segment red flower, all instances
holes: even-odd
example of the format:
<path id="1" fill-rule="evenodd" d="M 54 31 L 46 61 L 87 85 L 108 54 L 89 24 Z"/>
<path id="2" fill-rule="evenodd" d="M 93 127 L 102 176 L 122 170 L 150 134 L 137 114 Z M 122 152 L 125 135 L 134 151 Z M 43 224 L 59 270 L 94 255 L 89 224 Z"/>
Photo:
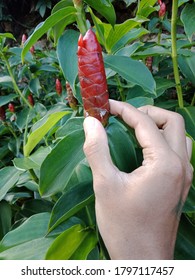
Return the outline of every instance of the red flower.
<path id="1" fill-rule="evenodd" d="M 60 81 L 57 77 L 56 82 L 56 91 L 59 96 L 62 94 L 62 86 Z"/>
<path id="2" fill-rule="evenodd" d="M 103 125 L 106 125 L 109 115 L 109 96 L 107 87 L 107 83 L 104 65 L 101 47 L 94 32 L 90 28 L 84 36 L 80 35 L 78 43 L 78 72 L 80 84 L 82 98 L 84 107 L 85 116 L 89 115 L 94 117 L 101 121 Z"/>
<path id="3" fill-rule="evenodd" d="M 34 106 L 34 99 L 32 94 L 31 92 L 28 96 L 28 100 L 31 106 Z"/>
<path id="4" fill-rule="evenodd" d="M 0 120 L 5 121 L 6 118 L 5 109 L 3 106 L 0 106 Z"/>
<path id="5" fill-rule="evenodd" d="M 9 111 L 13 113 L 15 112 L 15 107 L 13 103 L 9 103 L 8 106 Z"/>
<path id="6" fill-rule="evenodd" d="M 21 45 L 23 46 L 27 39 L 27 35 L 25 34 L 23 34 L 22 37 Z"/>
<path id="7" fill-rule="evenodd" d="M 160 4 L 159 16 L 160 18 L 164 18 L 166 11 L 166 5 L 163 1 L 162 3 L 161 0 L 160 1 L 159 5 Z"/>

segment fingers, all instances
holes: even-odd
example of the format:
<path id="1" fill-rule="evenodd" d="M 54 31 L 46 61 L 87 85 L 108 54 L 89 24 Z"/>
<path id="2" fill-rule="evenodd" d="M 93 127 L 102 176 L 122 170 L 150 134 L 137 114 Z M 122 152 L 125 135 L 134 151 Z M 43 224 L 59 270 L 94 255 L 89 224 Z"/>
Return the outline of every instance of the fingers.
<path id="1" fill-rule="evenodd" d="M 97 174 L 100 178 L 103 177 L 110 176 L 113 172 L 114 167 L 111 158 L 109 150 L 107 136 L 104 128 L 100 122 L 96 119 L 92 117 L 88 117 L 84 119 L 84 124 L 85 137 L 84 152 L 86 156 L 93 173 L 94 178 Z"/>
<path id="2" fill-rule="evenodd" d="M 112 100 L 110 100 L 110 108 L 111 114 L 118 115 L 131 127 L 135 129 L 135 133 L 138 141 L 140 144 L 142 148 L 152 148 L 157 150 L 163 148 L 167 148 L 168 146 L 165 140 L 160 131 L 153 120 L 143 112 L 140 111 L 135 108 L 129 104 Z"/>
<path id="3" fill-rule="evenodd" d="M 188 137 L 186 137 L 186 140 L 187 152 L 189 160 L 191 159 L 192 153 L 192 140 Z"/>
<path id="4" fill-rule="evenodd" d="M 163 136 L 173 151 L 177 153 L 180 157 L 185 158 L 183 159 L 188 158 L 187 148 L 186 141 L 185 128 L 184 121 L 181 115 L 177 114 L 178 113 L 173 112 L 153 106 L 144 106 L 139 108 L 139 110 L 143 112 L 153 119 L 156 124 L 161 130 Z"/>

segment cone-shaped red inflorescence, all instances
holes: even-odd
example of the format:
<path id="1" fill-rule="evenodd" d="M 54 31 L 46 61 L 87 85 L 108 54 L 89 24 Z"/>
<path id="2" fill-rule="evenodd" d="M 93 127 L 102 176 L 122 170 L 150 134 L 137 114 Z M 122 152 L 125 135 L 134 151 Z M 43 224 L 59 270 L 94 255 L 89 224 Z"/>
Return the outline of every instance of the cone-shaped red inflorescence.
<path id="1" fill-rule="evenodd" d="M 78 43 L 78 66 L 80 85 L 83 104 L 85 112 L 85 116 L 89 115 L 94 117 L 101 121 L 102 125 L 106 125 L 108 119 L 109 113 L 109 96 L 107 86 L 106 76 L 102 54 L 102 50 L 94 32 L 90 28 L 84 36 L 80 35 Z"/>

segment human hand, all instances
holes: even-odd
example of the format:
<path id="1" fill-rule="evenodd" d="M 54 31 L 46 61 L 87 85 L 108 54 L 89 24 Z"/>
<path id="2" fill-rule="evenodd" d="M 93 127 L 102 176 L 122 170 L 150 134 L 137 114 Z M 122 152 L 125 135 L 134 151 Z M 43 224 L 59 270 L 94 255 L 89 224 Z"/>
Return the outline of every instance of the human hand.
<path id="1" fill-rule="evenodd" d="M 84 122 L 84 128 L 86 136 L 86 140 L 84 146 L 84 150 L 93 174 L 94 185 L 94 189 L 96 200 L 96 214 L 98 226 L 103 239 L 110 255 L 111 259 L 172 259 L 173 255 L 177 231 L 182 208 L 185 201 L 191 184 L 192 176 L 192 168 L 189 161 L 189 157 L 191 153 L 191 142 L 186 140 L 183 118 L 178 114 L 155 107 L 149 106 L 145 106 L 137 109 L 126 103 L 110 100 L 110 104 L 111 114 L 120 116 L 128 125 L 134 129 L 137 139 L 143 150 L 143 161 L 142 165 L 130 174 L 119 171 L 113 163 L 110 155 L 107 138 L 105 130 L 99 121 L 92 117 L 87 117 Z"/>

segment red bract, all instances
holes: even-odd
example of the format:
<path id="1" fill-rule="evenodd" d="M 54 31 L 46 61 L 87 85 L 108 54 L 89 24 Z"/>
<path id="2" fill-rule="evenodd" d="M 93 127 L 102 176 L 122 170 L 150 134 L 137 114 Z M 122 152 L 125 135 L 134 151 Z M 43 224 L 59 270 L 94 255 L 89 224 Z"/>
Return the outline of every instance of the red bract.
<path id="1" fill-rule="evenodd" d="M 56 79 L 56 91 L 58 95 L 61 95 L 62 93 L 62 87 L 61 83 L 59 79 Z"/>
<path id="2" fill-rule="evenodd" d="M 23 34 L 22 37 L 21 45 L 23 46 L 27 39 L 27 35 L 25 34 Z"/>
<path id="3" fill-rule="evenodd" d="M 166 4 L 163 2 L 161 2 L 160 5 L 159 16 L 160 18 L 164 18 L 166 11 Z"/>
<path id="4" fill-rule="evenodd" d="M 102 125 L 106 125 L 108 119 L 109 113 L 109 96 L 107 86 L 106 76 L 102 54 L 102 50 L 94 32 L 90 28 L 86 33 L 84 37 L 80 35 L 78 43 L 78 70 L 81 92 L 85 112 L 85 116 L 89 115 L 94 117 L 101 121 Z"/>
<path id="5" fill-rule="evenodd" d="M 33 55 L 35 52 L 35 47 L 33 45 L 30 49 L 31 54 Z"/>
<path id="6" fill-rule="evenodd" d="M 78 109 L 77 108 L 78 102 L 76 98 L 74 97 L 72 89 L 69 83 L 70 82 L 66 82 L 66 84 L 67 98 L 69 106 L 74 110 Z"/>
<path id="7" fill-rule="evenodd" d="M 0 119 L 1 121 L 5 121 L 6 117 L 5 108 L 2 106 L 0 106 Z"/>
<path id="8" fill-rule="evenodd" d="M 32 93 L 28 95 L 28 100 L 31 106 L 34 106 L 34 99 Z"/>
<path id="9" fill-rule="evenodd" d="M 9 103 L 8 106 L 9 111 L 13 113 L 15 112 L 15 107 L 13 103 Z"/>

